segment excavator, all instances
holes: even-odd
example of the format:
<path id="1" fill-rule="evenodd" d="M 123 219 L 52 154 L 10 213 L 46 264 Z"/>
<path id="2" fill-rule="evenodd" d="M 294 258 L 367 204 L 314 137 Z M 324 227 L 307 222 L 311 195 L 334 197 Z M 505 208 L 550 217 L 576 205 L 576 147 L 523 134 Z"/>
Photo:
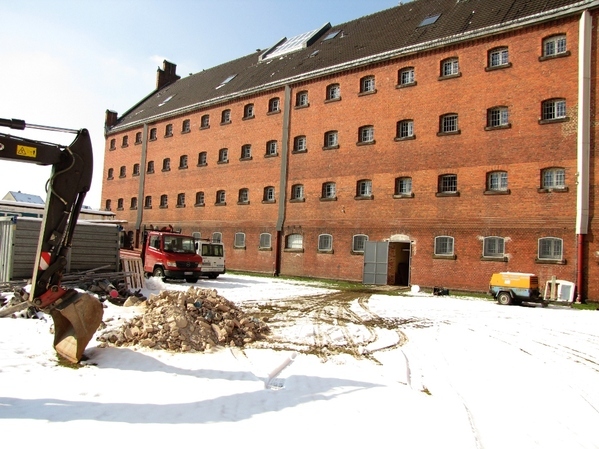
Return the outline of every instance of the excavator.
<path id="1" fill-rule="evenodd" d="M 96 297 L 61 285 L 71 247 L 74 230 L 86 193 L 90 190 L 93 168 L 93 154 L 89 132 L 85 129 L 76 130 L 42 125 L 27 124 L 24 120 L 0 118 L 0 126 L 18 130 L 33 129 L 72 133 L 77 135 L 69 146 L 38 141 L 0 133 L 0 159 L 52 166 L 51 175 L 46 184 L 47 195 L 30 288 L 23 293 L 23 298 L 33 307 L 51 315 L 54 323 L 54 347 L 59 355 L 71 363 L 79 363 L 82 359 L 85 348 L 102 322 L 103 306 Z"/>

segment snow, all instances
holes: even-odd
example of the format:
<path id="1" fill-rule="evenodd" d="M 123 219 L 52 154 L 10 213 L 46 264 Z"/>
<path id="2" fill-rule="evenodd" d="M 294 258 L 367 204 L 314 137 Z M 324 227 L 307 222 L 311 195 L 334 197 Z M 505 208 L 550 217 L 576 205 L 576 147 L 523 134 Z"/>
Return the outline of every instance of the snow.
<path id="1" fill-rule="evenodd" d="M 266 347 L 220 348 L 204 353 L 173 353 L 134 347 L 102 347 L 94 338 L 85 351 L 89 359 L 76 368 L 59 364 L 52 345 L 51 320 L 1 319 L 0 326 L 0 432 L 18 441 L 17 447 L 81 445 L 92 448 L 109 446 L 150 448 L 179 445 L 258 448 L 281 447 L 337 447 L 354 448 L 372 446 L 419 448 L 599 448 L 599 312 L 554 306 L 540 307 L 500 306 L 489 300 L 448 296 L 437 297 L 414 289 L 399 296 L 378 294 L 353 301 L 347 313 L 356 319 L 346 324 L 342 313 L 332 322 L 316 322 L 319 315 L 301 311 L 273 331 L 286 339 L 288 349 L 276 350 Z M 294 298 L 334 293 L 325 286 L 272 278 L 228 274 L 215 280 L 201 280 L 197 287 L 216 288 L 219 294 L 235 303 L 259 307 L 270 304 L 282 304 Z M 104 321 L 114 327 L 140 310 L 106 304 Z M 144 293 L 148 295 L 163 289 L 188 289 L 190 284 L 163 284 L 152 279 Z M 319 340 L 333 350 L 324 358 L 301 350 L 312 346 Z M 360 324 L 375 316 L 398 326 L 367 326 Z M 334 351 L 352 344 L 355 351 Z"/>

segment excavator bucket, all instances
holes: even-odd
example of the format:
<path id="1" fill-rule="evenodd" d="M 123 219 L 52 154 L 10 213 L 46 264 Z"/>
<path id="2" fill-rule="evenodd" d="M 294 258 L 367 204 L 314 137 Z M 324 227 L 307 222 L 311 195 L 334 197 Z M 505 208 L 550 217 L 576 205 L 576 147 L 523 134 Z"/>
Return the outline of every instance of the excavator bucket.
<path id="1" fill-rule="evenodd" d="M 50 312 L 54 322 L 54 346 L 58 354 L 73 363 L 77 363 L 81 360 L 84 350 L 98 328 L 102 321 L 103 315 L 103 306 L 97 298 L 88 294 L 74 291 L 70 297 L 54 308 Z"/>

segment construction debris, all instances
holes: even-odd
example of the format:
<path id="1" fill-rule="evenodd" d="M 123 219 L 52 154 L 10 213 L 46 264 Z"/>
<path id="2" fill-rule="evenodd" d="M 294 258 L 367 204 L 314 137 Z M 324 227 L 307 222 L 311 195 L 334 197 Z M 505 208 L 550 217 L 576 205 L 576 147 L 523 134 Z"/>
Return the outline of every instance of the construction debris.
<path id="1" fill-rule="evenodd" d="M 126 346 L 138 345 L 144 347 L 182 352 L 209 350 L 216 346 L 242 346 L 261 338 L 270 330 L 260 320 L 247 316 L 231 302 L 219 295 L 216 290 L 190 287 L 187 291 L 163 291 L 156 295 L 152 295 L 145 301 L 137 302 L 135 298 L 128 298 L 145 308 L 144 314 L 133 318 L 117 330 L 109 330 L 96 338 L 105 345 Z"/>

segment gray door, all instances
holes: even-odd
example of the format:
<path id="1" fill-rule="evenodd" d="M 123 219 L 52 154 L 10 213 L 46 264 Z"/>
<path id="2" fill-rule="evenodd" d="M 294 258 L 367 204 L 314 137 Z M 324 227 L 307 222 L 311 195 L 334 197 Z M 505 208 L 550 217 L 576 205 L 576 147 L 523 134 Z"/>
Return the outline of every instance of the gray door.
<path id="1" fill-rule="evenodd" d="M 388 242 L 365 241 L 364 259 L 363 280 L 363 284 L 376 285 L 387 285 L 388 258 L 389 244 Z"/>

